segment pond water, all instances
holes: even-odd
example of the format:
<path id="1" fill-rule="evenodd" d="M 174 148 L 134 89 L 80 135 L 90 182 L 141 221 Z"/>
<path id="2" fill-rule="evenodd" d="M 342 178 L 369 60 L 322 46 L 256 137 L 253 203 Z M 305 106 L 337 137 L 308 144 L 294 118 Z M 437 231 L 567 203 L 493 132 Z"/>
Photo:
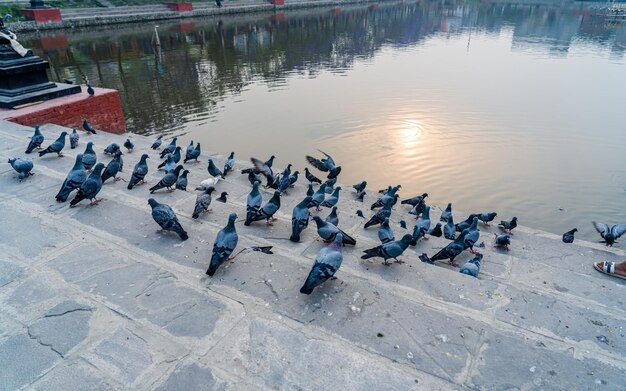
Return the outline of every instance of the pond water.
<path id="1" fill-rule="evenodd" d="M 403 197 L 427 191 L 433 204 L 444 205 L 451 201 L 457 209 L 467 211 L 497 211 L 502 219 L 518 216 L 521 224 L 559 234 L 576 226 L 585 238 L 597 240 L 590 221 L 626 222 L 626 59 L 626 23 L 608 21 L 595 8 L 598 4 L 573 3 L 568 6 L 423 1 L 419 3 L 381 3 L 379 7 L 362 5 L 216 18 L 191 19 L 158 23 L 162 51 L 157 54 L 151 45 L 154 23 L 87 30 L 47 33 L 54 35 L 26 37 L 26 43 L 51 62 L 51 79 L 79 79 L 86 74 L 94 85 L 119 89 L 131 133 L 181 135 L 182 144 L 199 140 L 205 149 L 225 153 L 235 151 L 238 158 L 277 156 L 276 168 L 292 163 L 302 171 L 305 154 L 314 154 L 318 148 L 332 154 L 343 168 L 340 181 L 349 185 L 367 179 L 372 190 L 400 182 Z"/>

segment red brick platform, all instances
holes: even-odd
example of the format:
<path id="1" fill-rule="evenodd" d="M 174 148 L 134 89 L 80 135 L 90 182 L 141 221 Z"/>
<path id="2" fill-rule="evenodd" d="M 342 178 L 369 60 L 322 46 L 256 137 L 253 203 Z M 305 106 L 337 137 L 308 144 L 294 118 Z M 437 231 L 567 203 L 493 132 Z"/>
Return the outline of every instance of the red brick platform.
<path id="1" fill-rule="evenodd" d="M 62 21 L 60 9 L 56 8 L 37 8 L 33 9 L 23 9 L 19 11 L 28 18 L 35 21 L 37 23 L 58 22 Z"/>
<path id="2" fill-rule="evenodd" d="M 96 94 L 92 97 L 86 93 L 86 87 L 82 86 L 84 92 L 51 100 L 17 109 L 0 109 L 0 119 L 6 120 L 28 126 L 48 123 L 75 128 L 80 128 L 84 119 L 88 120 L 96 129 L 113 133 L 122 133 L 126 132 L 126 126 L 119 94 L 117 90 L 98 88 L 94 88 Z"/>

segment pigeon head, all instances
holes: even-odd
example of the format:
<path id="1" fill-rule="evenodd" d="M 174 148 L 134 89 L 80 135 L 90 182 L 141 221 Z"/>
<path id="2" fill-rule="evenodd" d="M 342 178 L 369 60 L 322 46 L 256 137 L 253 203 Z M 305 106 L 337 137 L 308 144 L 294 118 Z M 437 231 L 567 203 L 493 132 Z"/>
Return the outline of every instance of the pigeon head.
<path id="1" fill-rule="evenodd" d="M 144 154 L 141 156 L 141 160 L 145 162 L 145 160 L 149 158 L 149 155 L 148 154 Z"/>
<path id="2" fill-rule="evenodd" d="M 193 140 L 191 140 L 189 145 L 192 146 L 193 146 Z"/>
<path id="3" fill-rule="evenodd" d="M 177 141 L 177 139 L 179 138 L 175 137 L 174 136 L 173 141 Z"/>
<path id="4" fill-rule="evenodd" d="M 401 241 L 403 245 L 408 247 L 408 246 L 412 240 L 412 235 L 410 234 L 405 234 L 401 239 Z"/>
<path id="5" fill-rule="evenodd" d="M 517 222 L 518 218 L 517 217 L 513 217 L 511 221 L 513 222 Z"/>
<path id="6" fill-rule="evenodd" d="M 185 169 L 184 168 L 182 165 L 178 165 L 174 170 L 174 171 L 177 176 L 180 175 L 181 170 Z"/>
<path id="7" fill-rule="evenodd" d="M 65 138 L 63 137 L 67 136 L 68 133 L 65 131 L 64 131 L 60 134 L 60 138 Z"/>
<path id="8" fill-rule="evenodd" d="M 104 168 L 105 167 L 103 163 L 99 163 L 94 167 L 93 172 L 94 174 L 99 175 Z"/>
<path id="9" fill-rule="evenodd" d="M 184 170 L 182 174 L 182 176 L 186 176 L 190 171 L 188 170 Z"/>
<path id="10" fill-rule="evenodd" d="M 578 230 L 579 229 L 575 228 L 570 232 L 578 232 Z"/>
<path id="11" fill-rule="evenodd" d="M 116 157 L 114 158 L 118 158 L 122 156 L 123 154 L 121 150 L 118 150 L 115 154 L 114 156 Z"/>
<path id="12" fill-rule="evenodd" d="M 341 186 L 337 186 L 335 189 L 336 193 L 337 192 L 342 189 Z"/>
<path id="13" fill-rule="evenodd" d="M 335 205 L 332 209 L 332 211 L 334 214 L 337 210 L 337 208 Z"/>
<path id="14" fill-rule="evenodd" d="M 9 158 L 8 161 L 9 164 L 11 164 L 16 161 L 16 158 Z"/>
<path id="15" fill-rule="evenodd" d="M 428 197 L 428 193 L 423 193 L 422 196 L 424 198 Z"/>
<path id="16" fill-rule="evenodd" d="M 227 192 L 222 192 L 220 196 L 223 198 L 227 198 L 225 197 L 229 195 L 228 194 Z"/>
<path id="17" fill-rule="evenodd" d="M 297 170 L 295 171 L 294 171 L 293 175 L 298 175 L 299 173 L 299 171 Z"/>
<path id="18" fill-rule="evenodd" d="M 158 140 L 162 139 L 163 135 L 159 135 L 157 138 Z"/>
<path id="19" fill-rule="evenodd" d="M 321 218 L 320 216 L 313 216 L 312 218 L 318 225 L 322 223 L 324 223 L 324 222 Z"/>
<path id="20" fill-rule="evenodd" d="M 158 204 L 158 203 L 155 199 L 151 198 L 149 199 L 148 200 L 148 204 L 153 208 L 157 206 Z"/>
<path id="21" fill-rule="evenodd" d="M 175 153 L 176 151 L 180 152 L 181 148 L 182 147 L 178 146 L 175 148 Z"/>
<path id="22" fill-rule="evenodd" d="M 205 188 L 205 193 L 210 194 L 215 191 L 215 188 L 212 186 L 208 187 L 206 190 Z"/>
<path id="23" fill-rule="evenodd" d="M 234 224 L 237 218 L 238 217 L 236 213 L 231 213 L 229 216 L 229 224 Z"/>

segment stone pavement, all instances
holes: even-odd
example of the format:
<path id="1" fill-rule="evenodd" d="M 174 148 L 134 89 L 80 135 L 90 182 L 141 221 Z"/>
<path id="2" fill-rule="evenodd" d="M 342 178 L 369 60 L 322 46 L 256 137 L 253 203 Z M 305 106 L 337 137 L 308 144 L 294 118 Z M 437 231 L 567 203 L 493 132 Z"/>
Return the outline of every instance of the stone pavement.
<path id="1" fill-rule="evenodd" d="M 231 194 L 228 203 L 212 202 L 213 211 L 195 221 L 190 218 L 195 198 L 194 191 L 156 192 L 153 197 L 172 206 L 191 237 L 183 244 L 173 235 L 156 233 L 157 225 L 151 220 L 147 184 L 128 191 L 125 182 L 107 183 L 99 195 L 104 199 L 98 206 L 58 204 L 53 198 L 78 152 L 93 140 L 100 161 L 110 161 L 101 151 L 112 141 L 123 144 L 124 135 L 82 133 L 78 150 L 66 150 L 66 158 L 32 156 L 35 175 L 20 183 L 8 164 L 0 165 L 0 236 L 0 389 L 48 390 L 256 390 L 260 389 L 433 390 L 622 390 L 626 389 L 625 282 L 594 272 L 591 261 L 625 259 L 623 250 L 580 241 L 566 246 L 556 236 L 523 227 L 516 229 L 510 253 L 491 247 L 494 228 L 482 228 L 485 258 L 479 279 L 463 275 L 451 266 L 422 264 L 416 256 L 423 252 L 431 254 L 447 242 L 437 237 L 407 250 L 401 265 L 383 266 L 380 259 L 360 260 L 361 250 L 377 244 L 376 229 L 364 230 L 354 210 L 368 207 L 353 201 L 353 192 L 346 187 L 341 193 L 339 225 L 358 240 L 356 248 L 346 247 L 337 280 L 328 281 L 307 297 L 298 292 L 322 244 L 312 226 L 302 234 L 302 243 L 289 243 L 291 209 L 306 190 L 302 179 L 284 198 L 274 228 L 259 222 L 248 227 L 238 224 L 239 246 L 274 245 L 275 254 L 244 253 L 209 278 L 205 275 L 213 240 L 232 209 L 243 217 L 249 185 L 245 176 L 234 173 L 216 187 Z M 0 158 L 21 157 L 33 129 L 0 121 Z M 129 177 L 133 167 L 152 140 L 133 135 L 137 150 L 124 156 L 124 179 Z M 223 165 L 224 157 L 203 152 L 201 164 L 188 164 L 190 187 L 207 178 L 206 159 L 210 155 Z M 393 217 L 395 234 L 403 235 L 397 220 L 410 217 L 405 206 L 396 205 Z M 150 150 L 150 184 L 159 180 L 157 153 Z M 62 129 L 56 125 L 42 126 L 47 145 Z M 457 260 L 462 264 L 472 254 L 464 254 Z M 186 148 L 188 137 L 181 137 L 179 144 Z M 305 162 L 294 162 L 300 170 Z"/>

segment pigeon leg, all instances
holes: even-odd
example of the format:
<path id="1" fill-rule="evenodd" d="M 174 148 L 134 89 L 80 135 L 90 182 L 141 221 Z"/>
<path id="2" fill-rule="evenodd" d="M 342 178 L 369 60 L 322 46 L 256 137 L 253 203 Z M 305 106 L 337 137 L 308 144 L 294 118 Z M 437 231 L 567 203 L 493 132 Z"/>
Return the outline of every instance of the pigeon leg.
<path id="1" fill-rule="evenodd" d="M 209 212 L 213 212 L 212 208 L 211 209 L 207 209 L 204 211 Z"/>
<path id="2" fill-rule="evenodd" d="M 266 221 L 266 225 L 269 226 L 273 226 L 273 221 L 272 223 L 270 218 L 269 217 Z"/>
<path id="3" fill-rule="evenodd" d="M 332 280 L 336 280 L 339 279 L 335 276 L 333 276 L 329 279 Z"/>
<path id="4" fill-rule="evenodd" d="M 168 187 L 167 190 L 171 192 L 173 192 L 175 189 Z"/>
<path id="5" fill-rule="evenodd" d="M 148 182 L 142 179 L 143 180 L 139 180 L 141 181 L 138 183 L 143 184 L 149 183 Z"/>
<path id="6" fill-rule="evenodd" d="M 423 239 L 425 240 L 429 240 L 430 238 L 425 236 L 424 234 Z"/>
<path id="7" fill-rule="evenodd" d="M 504 246 L 507 251 L 510 251 L 509 247 L 507 246 L 509 245 L 506 245 Z"/>
<path id="8" fill-rule="evenodd" d="M 478 254 L 478 251 L 477 251 L 472 248 L 474 247 L 470 248 L 470 252 L 475 255 Z"/>
<path id="9" fill-rule="evenodd" d="M 383 262 L 383 265 L 387 266 L 391 266 L 391 263 L 388 263 L 385 259 Z"/>
<path id="10" fill-rule="evenodd" d="M 488 222 L 484 222 L 484 224 L 486 227 L 490 227 L 490 224 Z"/>
<path id="11" fill-rule="evenodd" d="M 273 221 L 277 221 L 279 219 L 277 218 L 272 216 L 272 217 L 269 218 Z"/>
<path id="12" fill-rule="evenodd" d="M 122 180 L 122 178 L 120 177 L 114 177 L 114 179 L 116 182 Z"/>
<path id="13" fill-rule="evenodd" d="M 458 266 L 455 260 L 451 258 L 450 259 L 449 264 L 453 266 L 458 267 Z"/>
<path id="14" fill-rule="evenodd" d="M 318 205 L 316 208 L 316 212 L 317 210 L 318 212 L 322 210 Z"/>
<path id="15" fill-rule="evenodd" d="M 102 199 L 100 199 L 95 198 L 91 200 L 90 205 L 94 206 L 98 204 L 101 200 Z"/>
<path id="16" fill-rule="evenodd" d="M 64 154 L 60 152 L 58 153 L 58 157 L 64 157 Z"/>
<path id="17" fill-rule="evenodd" d="M 406 262 L 404 261 L 400 260 L 396 258 L 394 258 L 395 262 L 395 263 L 402 264 Z"/>

